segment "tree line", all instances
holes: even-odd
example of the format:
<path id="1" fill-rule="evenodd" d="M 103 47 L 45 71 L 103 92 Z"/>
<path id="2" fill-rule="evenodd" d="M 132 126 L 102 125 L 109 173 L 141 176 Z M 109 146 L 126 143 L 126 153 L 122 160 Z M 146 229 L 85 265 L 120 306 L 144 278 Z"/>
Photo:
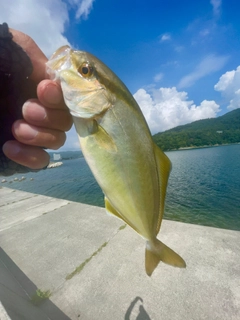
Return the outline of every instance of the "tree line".
<path id="1" fill-rule="evenodd" d="M 237 109 L 217 118 L 207 119 L 197 121 L 165 131 L 165 132 L 154 134 L 153 139 L 158 146 L 164 151 L 171 150 L 176 150 L 180 148 L 191 147 L 196 147 L 218 145 L 236 143 L 240 143 L 240 109 Z"/>

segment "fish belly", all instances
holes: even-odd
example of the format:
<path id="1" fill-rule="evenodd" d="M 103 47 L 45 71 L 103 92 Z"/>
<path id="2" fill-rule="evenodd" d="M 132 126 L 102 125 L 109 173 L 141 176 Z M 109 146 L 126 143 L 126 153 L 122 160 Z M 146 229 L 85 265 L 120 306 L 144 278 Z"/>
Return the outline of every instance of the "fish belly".
<path id="1" fill-rule="evenodd" d="M 91 170 L 102 190 L 111 205 L 130 226 L 146 239 L 150 240 L 156 237 L 156 229 L 159 212 L 160 199 L 159 198 L 159 183 L 152 139 L 142 114 L 120 103 L 109 110 L 98 123 L 95 131 L 87 133 L 88 131 L 89 123 L 83 121 L 75 118 L 74 122 L 78 133 L 82 151 Z"/>

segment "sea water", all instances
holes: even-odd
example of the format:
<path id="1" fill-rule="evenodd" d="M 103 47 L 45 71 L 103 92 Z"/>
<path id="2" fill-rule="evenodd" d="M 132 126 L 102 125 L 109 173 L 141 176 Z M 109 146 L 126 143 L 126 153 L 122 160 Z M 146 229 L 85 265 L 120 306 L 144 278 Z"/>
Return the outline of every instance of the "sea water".
<path id="1" fill-rule="evenodd" d="M 177 151 L 166 152 L 172 163 L 172 171 L 170 175 L 167 194 L 164 218 L 184 222 L 235 230 L 240 230 L 240 144 L 224 146 Z M 32 173 L 24 174 L 25 180 L 19 181 L 14 181 L 14 178 L 20 178 L 24 175 L 20 174 L 8 178 L 6 183 L 1 185 L 6 187 L 73 201 L 85 203 L 98 206 L 104 206 L 103 195 L 83 157 L 78 159 L 63 161 L 63 165 L 56 168 L 43 170 L 36 173 Z"/>

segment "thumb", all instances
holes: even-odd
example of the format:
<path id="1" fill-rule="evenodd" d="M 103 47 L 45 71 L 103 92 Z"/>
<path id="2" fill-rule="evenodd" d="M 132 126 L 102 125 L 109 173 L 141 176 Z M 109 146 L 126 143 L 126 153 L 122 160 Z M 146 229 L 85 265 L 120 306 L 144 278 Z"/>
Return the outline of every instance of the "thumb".
<path id="1" fill-rule="evenodd" d="M 45 65 L 48 59 L 47 58 L 31 37 L 19 31 L 13 29 L 9 29 L 13 36 L 13 41 L 17 43 L 27 54 L 31 60 L 33 67 L 33 71 L 30 77 L 34 82 L 39 83 L 41 80 L 46 79 L 47 75 L 46 74 L 46 69 Z"/>

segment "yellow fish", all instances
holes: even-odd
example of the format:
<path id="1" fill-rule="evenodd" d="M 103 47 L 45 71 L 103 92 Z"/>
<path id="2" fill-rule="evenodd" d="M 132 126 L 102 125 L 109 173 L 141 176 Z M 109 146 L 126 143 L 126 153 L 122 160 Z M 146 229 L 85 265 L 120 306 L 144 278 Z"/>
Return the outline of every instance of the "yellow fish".
<path id="1" fill-rule="evenodd" d="M 171 169 L 171 163 L 167 156 L 154 143 L 146 121 L 137 103 L 127 88 L 111 70 L 93 55 L 82 51 L 72 50 L 68 45 L 58 49 L 52 56 L 47 64 L 47 70 L 52 79 L 60 82 L 66 104 L 71 112 L 84 156 L 92 172 L 105 195 L 105 207 L 108 212 L 124 221 L 146 240 L 145 263 L 146 273 L 150 276 L 160 261 L 178 267 L 186 267 L 184 260 L 175 252 L 157 239 L 164 212 L 164 206 L 168 179 Z"/>

